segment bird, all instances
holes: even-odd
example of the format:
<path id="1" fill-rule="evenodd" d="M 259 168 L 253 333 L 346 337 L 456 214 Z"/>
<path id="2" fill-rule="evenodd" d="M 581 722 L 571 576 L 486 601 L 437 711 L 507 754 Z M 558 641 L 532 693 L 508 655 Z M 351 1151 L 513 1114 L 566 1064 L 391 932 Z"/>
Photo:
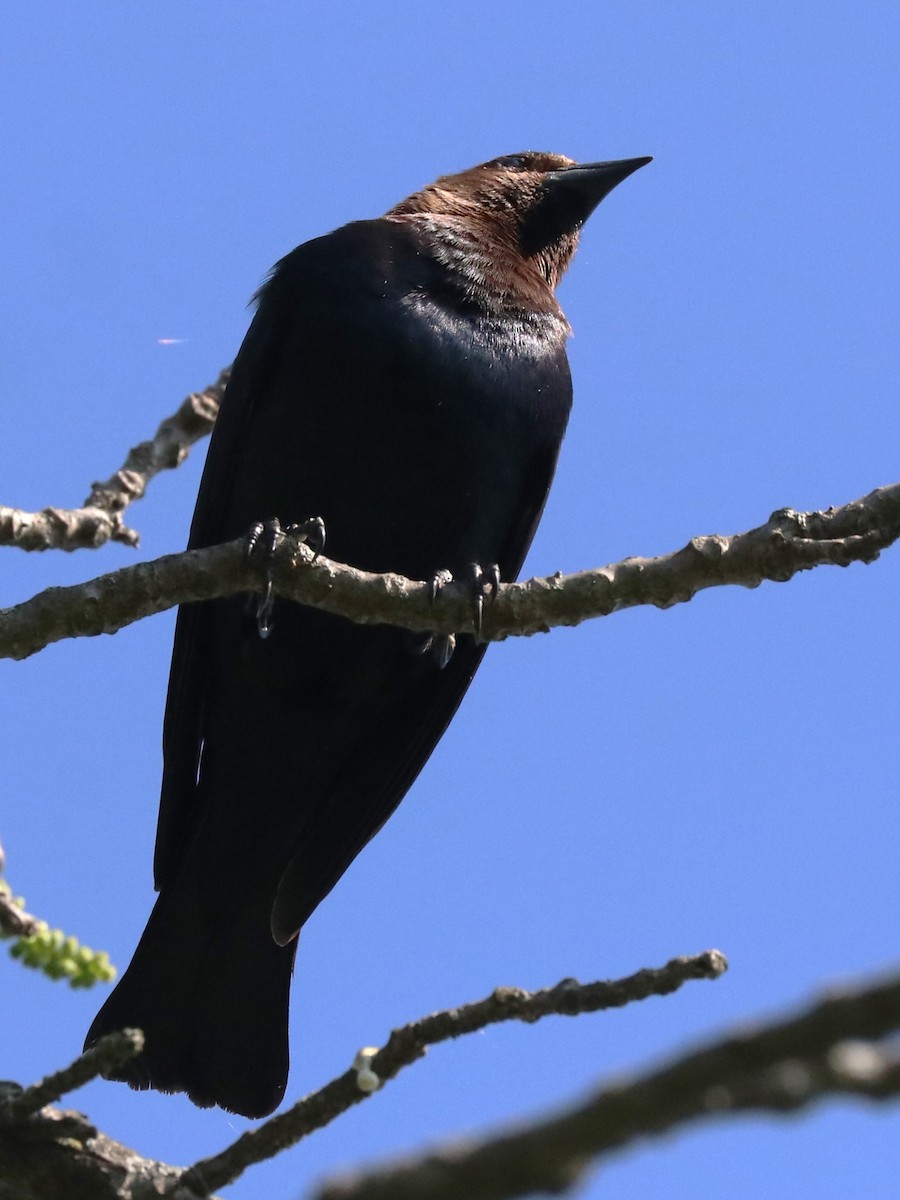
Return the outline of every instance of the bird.
<path id="1" fill-rule="evenodd" d="M 527 150 L 439 178 L 374 219 L 354 221 L 297 247 L 278 262 L 257 294 L 255 315 L 235 361 L 211 438 L 188 542 L 192 550 L 236 538 L 262 520 L 324 521 L 331 558 L 371 572 L 395 572 L 417 580 L 468 579 L 478 600 L 494 580 L 515 581 L 542 514 L 568 420 L 573 391 L 565 344 L 571 331 L 554 292 L 575 252 L 583 224 L 604 197 L 651 158 L 581 163 L 557 154 Z M 456 711 L 486 650 L 475 633 L 433 638 L 387 626 L 367 626 L 275 597 L 270 620 L 247 595 L 181 606 L 177 618 L 163 730 L 163 774 L 154 866 L 157 900 L 131 962 L 89 1029 L 86 1049 L 111 1030 L 140 1027 L 145 1049 L 109 1077 L 255 1118 L 267 1115 L 281 1104 L 287 1083 L 289 994 L 299 930 L 408 792 Z"/>

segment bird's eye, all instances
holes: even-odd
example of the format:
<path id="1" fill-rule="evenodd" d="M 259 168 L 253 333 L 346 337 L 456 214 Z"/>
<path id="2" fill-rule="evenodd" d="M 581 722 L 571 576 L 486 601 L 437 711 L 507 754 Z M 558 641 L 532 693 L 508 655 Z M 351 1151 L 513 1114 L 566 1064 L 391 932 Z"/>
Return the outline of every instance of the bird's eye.
<path id="1" fill-rule="evenodd" d="M 499 157 L 484 164 L 485 168 L 501 168 L 511 170 L 524 170 L 528 169 L 529 164 L 527 155 L 519 154 Z"/>

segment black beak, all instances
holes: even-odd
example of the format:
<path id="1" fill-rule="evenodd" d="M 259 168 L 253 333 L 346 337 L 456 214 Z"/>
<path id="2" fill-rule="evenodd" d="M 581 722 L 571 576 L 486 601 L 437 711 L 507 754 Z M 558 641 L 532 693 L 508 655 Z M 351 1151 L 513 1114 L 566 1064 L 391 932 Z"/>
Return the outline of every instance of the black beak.
<path id="1" fill-rule="evenodd" d="M 585 219 L 593 210 L 616 186 L 633 173 L 652 161 L 652 157 L 646 156 L 629 159 L 585 164 L 580 164 L 548 173 L 545 178 L 547 184 L 552 188 L 563 190 L 573 190 L 582 196 L 584 202 L 590 205 L 585 215 Z"/>
<path id="2" fill-rule="evenodd" d="M 547 173 L 544 178 L 542 195 L 529 214 L 521 235 L 522 250 L 528 256 L 535 254 L 564 235 L 578 230 L 602 200 L 620 183 L 630 175 L 653 160 L 650 156 L 629 159 L 576 165 Z"/>

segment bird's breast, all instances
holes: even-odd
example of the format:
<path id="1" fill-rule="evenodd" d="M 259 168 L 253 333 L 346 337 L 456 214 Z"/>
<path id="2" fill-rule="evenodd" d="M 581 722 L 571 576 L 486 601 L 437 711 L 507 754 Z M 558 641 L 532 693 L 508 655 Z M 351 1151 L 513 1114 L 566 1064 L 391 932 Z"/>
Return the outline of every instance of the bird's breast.
<path id="1" fill-rule="evenodd" d="M 244 444 L 233 486 L 231 529 L 235 535 L 252 522 L 276 515 L 283 523 L 322 515 L 328 529 L 328 553 L 334 558 L 374 571 L 393 570 L 419 579 L 444 566 L 456 571 L 471 561 L 498 561 L 529 482 L 535 455 L 556 452 L 570 407 L 571 387 L 565 353 L 567 326 L 560 314 L 492 314 L 463 301 L 451 289 L 426 285 L 421 278 L 399 278 L 388 261 L 346 279 L 320 273 L 321 286 L 284 318 L 285 334 L 281 351 L 263 392 L 256 396 L 251 430 Z"/>
<path id="2" fill-rule="evenodd" d="M 517 372 L 521 381 L 518 395 L 523 394 L 527 371 L 541 373 L 563 353 L 569 326 L 558 313 L 488 313 L 474 306 L 464 308 L 440 302 L 423 289 L 410 292 L 401 300 L 401 323 L 408 323 L 410 340 L 419 341 L 443 359 L 450 361 L 460 359 L 473 362 L 476 370 L 492 371 L 497 369 Z"/>

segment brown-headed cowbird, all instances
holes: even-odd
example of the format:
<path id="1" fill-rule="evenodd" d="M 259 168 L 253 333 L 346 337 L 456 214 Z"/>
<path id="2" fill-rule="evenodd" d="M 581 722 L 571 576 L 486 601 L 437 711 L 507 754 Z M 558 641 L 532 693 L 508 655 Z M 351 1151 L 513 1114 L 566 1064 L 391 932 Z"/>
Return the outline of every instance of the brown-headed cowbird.
<path id="1" fill-rule="evenodd" d="M 575 251 L 581 227 L 600 200 L 649 158 L 579 165 L 557 154 L 529 152 L 496 159 L 429 185 L 375 220 L 355 222 L 297 248 L 280 261 L 259 294 L 258 310 L 236 360 L 209 449 L 189 541 L 193 549 L 232 539 L 260 520 L 325 518 L 330 557 L 375 572 L 394 571 L 416 580 L 475 573 L 470 564 L 497 564 L 502 581 L 516 578 L 544 506 L 570 410 L 571 384 L 565 346 L 570 329 L 553 292 Z M 164 772 L 155 862 L 159 898 L 128 970 L 94 1021 L 86 1045 L 112 1030 L 135 1025 L 145 1031 L 145 1050 L 114 1077 L 250 1116 L 265 1115 L 280 1103 L 286 1086 L 288 993 L 299 929 L 409 790 L 456 710 L 485 651 L 473 636 L 461 635 L 454 651 L 395 628 L 365 626 L 276 599 L 269 638 L 247 596 L 182 607 L 178 616 L 164 728 Z"/>

